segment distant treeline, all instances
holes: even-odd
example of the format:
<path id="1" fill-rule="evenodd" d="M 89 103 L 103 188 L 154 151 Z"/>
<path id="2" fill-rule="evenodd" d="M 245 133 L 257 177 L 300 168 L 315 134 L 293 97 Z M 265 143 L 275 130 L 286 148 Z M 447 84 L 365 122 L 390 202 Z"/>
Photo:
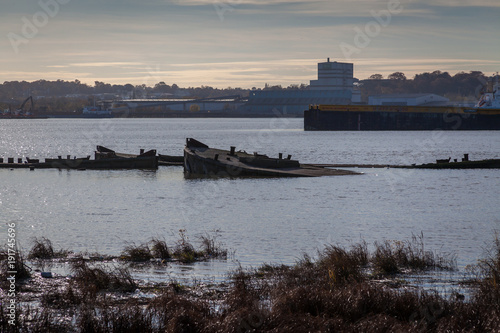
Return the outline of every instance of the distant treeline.
<path id="1" fill-rule="evenodd" d="M 224 89 L 214 88 L 208 86 L 181 88 L 176 84 L 168 85 L 164 82 L 160 82 L 151 87 L 144 84 L 135 86 L 131 84 L 119 85 L 96 81 L 93 87 L 78 80 L 70 81 L 57 80 L 57 81 L 38 80 L 33 82 L 21 81 L 7 81 L 0 85 L 0 101 L 4 102 L 11 99 L 20 100 L 29 96 L 38 98 L 43 97 L 77 97 L 95 95 L 126 96 L 138 98 L 145 98 L 154 95 L 194 97 L 204 98 L 211 97 L 217 97 L 225 95 L 240 95 L 244 94 L 248 95 L 248 89 L 236 88 L 229 87 Z"/>
<path id="2" fill-rule="evenodd" d="M 385 94 L 420 93 L 432 93 L 446 97 L 453 101 L 458 101 L 475 100 L 489 78 L 479 71 L 472 71 L 468 73 L 460 72 L 452 76 L 447 72 L 435 71 L 415 75 L 413 79 L 407 79 L 404 73 L 398 72 L 391 74 L 385 80 L 381 74 L 372 74 L 368 80 L 359 81 L 360 88 L 362 95 L 362 99 L 366 100 L 370 95 Z"/>
<path id="3" fill-rule="evenodd" d="M 287 87 L 266 84 L 264 88 L 257 88 L 247 89 L 230 87 L 222 89 L 208 86 L 181 88 L 176 84 L 169 85 L 164 82 L 159 82 L 153 86 L 128 84 L 118 85 L 95 81 L 94 86 L 83 83 L 78 80 L 72 81 L 57 80 L 57 81 L 38 80 L 33 82 L 21 81 L 7 81 L 0 85 L 0 108 L 18 107 L 27 96 L 34 96 L 37 106 L 43 106 L 48 110 L 72 111 L 80 109 L 85 105 L 92 103 L 95 95 L 100 99 L 127 98 L 166 98 L 170 97 L 181 98 L 205 98 L 238 95 L 246 98 L 251 90 L 301 90 L 310 88 L 305 84 L 292 84 Z M 380 74 L 372 74 L 369 79 L 361 80 L 356 83 L 361 91 L 363 102 L 371 95 L 402 93 L 433 93 L 447 97 L 451 100 L 455 101 L 474 100 L 488 79 L 481 71 L 460 72 L 452 76 L 447 72 L 435 71 L 415 75 L 413 79 L 407 79 L 404 73 L 396 72 L 385 78 Z"/>

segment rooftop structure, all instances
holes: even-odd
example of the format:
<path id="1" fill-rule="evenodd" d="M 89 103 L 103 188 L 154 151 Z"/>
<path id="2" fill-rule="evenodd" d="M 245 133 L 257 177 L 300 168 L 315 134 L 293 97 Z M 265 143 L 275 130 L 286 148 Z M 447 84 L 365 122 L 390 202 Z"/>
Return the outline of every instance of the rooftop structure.
<path id="1" fill-rule="evenodd" d="M 353 63 L 330 62 L 330 58 L 328 58 L 326 62 L 318 63 L 318 80 L 310 80 L 310 90 L 352 90 L 353 86 Z"/>
<path id="2" fill-rule="evenodd" d="M 302 115 L 304 110 L 308 109 L 310 104 L 351 104 L 353 100 L 353 64 L 349 63 L 330 62 L 329 57 L 327 62 L 318 63 L 318 80 L 310 80 L 310 87 L 306 90 L 270 90 L 254 91 L 250 92 L 248 102 L 239 109 L 243 112 L 255 114 L 269 114 L 278 112 L 284 114 L 291 114 Z"/>

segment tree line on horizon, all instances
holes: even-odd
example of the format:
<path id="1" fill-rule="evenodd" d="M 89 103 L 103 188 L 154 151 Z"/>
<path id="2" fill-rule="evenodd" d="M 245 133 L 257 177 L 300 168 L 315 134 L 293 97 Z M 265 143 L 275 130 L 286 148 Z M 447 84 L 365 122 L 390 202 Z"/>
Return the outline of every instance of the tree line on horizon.
<path id="1" fill-rule="evenodd" d="M 69 111 L 81 109 L 84 105 L 91 105 L 97 94 L 101 98 L 112 99 L 116 97 L 125 98 L 166 98 L 170 97 L 181 98 L 208 98 L 235 95 L 247 97 L 252 90 L 306 90 L 310 87 L 305 84 L 292 84 L 287 87 L 266 84 L 262 89 L 254 87 L 250 89 L 229 87 L 222 89 L 208 86 L 181 88 L 176 84 L 169 85 L 164 82 L 159 82 L 153 86 L 128 84 L 118 85 L 95 81 L 94 86 L 83 83 L 79 80 L 69 81 L 60 80 L 54 81 L 38 80 L 33 82 L 21 81 L 6 81 L 0 85 L 0 109 L 10 108 L 16 108 L 29 96 L 33 96 L 37 105 L 42 106 L 49 111 Z M 448 98 L 454 101 L 471 101 L 476 99 L 482 88 L 489 78 L 481 71 L 459 72 L 452 76 L 448 72 L 436 71 L 417 74 L 409 80 L 403 72 L 394 72 L 385 78 L 380 74 L 373 74 L 368 79 L 355 81 L 355 85 L 360 89 L 363 101 L 367 101 L 368 96 L 383 94 L 434 93 Z"/>
<path id="2" fill-rule="evenodd" d="M 477 99 L 482 89 L 490 78 L 480 71 L 460 72 L 452 76 L 447 72 L 437 70 L 433 72 L 425 72 L 420 74 L 416 74 L 413 79 L 407 79 L 404 73 L 400 72 L 396 72 L 389 75 L 385 80 L 381 74 L 373 74 L 366 80 L 358 81 L 362 95 L 362 99 L 367 100 L 368 96 L 384 94 L 432 93 L 446 97 L 453 101 L 469 101 Z"/>

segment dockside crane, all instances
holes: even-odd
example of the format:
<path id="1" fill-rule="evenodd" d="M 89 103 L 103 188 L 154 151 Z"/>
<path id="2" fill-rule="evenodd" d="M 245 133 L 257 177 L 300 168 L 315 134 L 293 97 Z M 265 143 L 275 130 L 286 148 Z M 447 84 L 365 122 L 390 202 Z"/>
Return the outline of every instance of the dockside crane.
<path id="1" fill-rule="evenodd" d="M 20 107 L 17 109 L 16 110 L 16 115 L 29 115 L 33 112 L 34 108 L 34 104 L 32 96 L 29 96 L 28 98 L 24 100 Z M 25 106 L 28 101 L 32 102 L 31 103 L 31 106 L 28 112 L 25 112 L 24 109 Z"/>

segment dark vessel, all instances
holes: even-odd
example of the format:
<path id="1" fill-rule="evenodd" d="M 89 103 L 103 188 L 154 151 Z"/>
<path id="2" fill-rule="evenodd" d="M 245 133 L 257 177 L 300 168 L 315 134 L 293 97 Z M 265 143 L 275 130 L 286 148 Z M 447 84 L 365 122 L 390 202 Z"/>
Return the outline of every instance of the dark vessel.
<path id="1" fill-rule="evenodd" d="M 500 87 L 498 83 L 489 87 L 488 92 L 483 93 L 478 103 L 473 107 L 455 107 L 451 106 L 437 107 L 382 105 L 311 105 L 309 109 L 304 112 L 304 131 L 328 131 L 343 130 L 347 131 L 366 130 L 433 130 L 437 129 L 446 130 L 500 130 Z"/>
<path id="2" fill-rule="evenodd" d="M 170 155 L 158 154 L 159 163 L 160 165 L 171 166 L 182 166 L 184 162 L 184 156 L 176 156 Z"/>
<path id="3" fill-rule="evenodd" d="M 98 145 L 95 152 L 95 160 L 101 159 L 118 158 L 128 158 L 145 157 L 149 157 L 156 156 L 156 150 L 150 150 L 145 152 L 142 148 L 139 155 L 124 153 L 120 153 L 106 147 Z M 184 156 L 174 156 L 170 155 L 158 154 L 158 164 L 164 166 L 183 166 Z"/>
<path id="4" fill-rule="evenodd" d="M 229 150 L 224 150 L 212 148 L 192 138 L 187 138 L 184 153 L 184 171 L 187 177 L 310 177 L 344 175 L 353 175 L 358 173 L 350 171 L 330 169 L 301 164 L 296 160 L 292 160 L 289 154 L 287 158 L 283 158 L 281 153 L 279 158 L 271 158 L 265 155 L 255 153 L 249 154 L 243 151 L 236 152 L 234 146 Z"/>
<path id="5" fill-rule="evenodd" d="M 16 164 L 14 158 L 8 158 L 6 163 L 4 163 L 4 159 L 0 157 L 0 168 L 18 168 L 41 169 L 53 168 L 60 169 L 76 169 L 80 170 L 87 169 L 97 169 L 101 170 L 120 169 L 141 169 L 154 170 L 158 169 L 158 159 L 156 155 L 146 154 L 133 157 L 125 158 L 116 156 L 91 160 L 89 156 L 81 158 L 72 158 L 68 155 L 65 159 L 61 157 L 55 158 L 46 158 L 44 162 L 40 162 L 39 159 L 34 159 L 26 158 L 27 161 L 23 163 L 21 158 L 18 159 Z"/>
<path id="6" fill-rule="evenodd" d="M 126 158 L 149 157 L 155 157 L 156 155 L 156 150 L 150 150 L 145 152 L 141 148 L 139 155 L 133 154 L 115 152 L 114 150 L 98 145 L 96 148 L 95 154 L 95 158 L 96 160 L 100 159 L 119 158 Z"/>
<path id="7" fill-rule="evenodd" d="M 451 158 L 445 159 L 437 159 L 435 163 L 429 163 L 417 165 L 408 166 L 405 168 L 437 169 L 496 169 L 500 168 L 500 159 L 492 159 L 478 160 L 474 161 L 469 159 L 469 154 L 464 154 L 464 157 L 459 162 L 456 158 L 451 162 Z"/>
<path id="8" fill-rule="evenodd" d="M 500 109 L 493 109 L 446 107 L 379 106 L 333 105 L 319 105 L 310 107 L 304 114 L 304 131 L 333 131 L 337 130 L 346 131 L 369 130 L 433 130 L 437 129 L 448 130 L 500 130 Z"/>

